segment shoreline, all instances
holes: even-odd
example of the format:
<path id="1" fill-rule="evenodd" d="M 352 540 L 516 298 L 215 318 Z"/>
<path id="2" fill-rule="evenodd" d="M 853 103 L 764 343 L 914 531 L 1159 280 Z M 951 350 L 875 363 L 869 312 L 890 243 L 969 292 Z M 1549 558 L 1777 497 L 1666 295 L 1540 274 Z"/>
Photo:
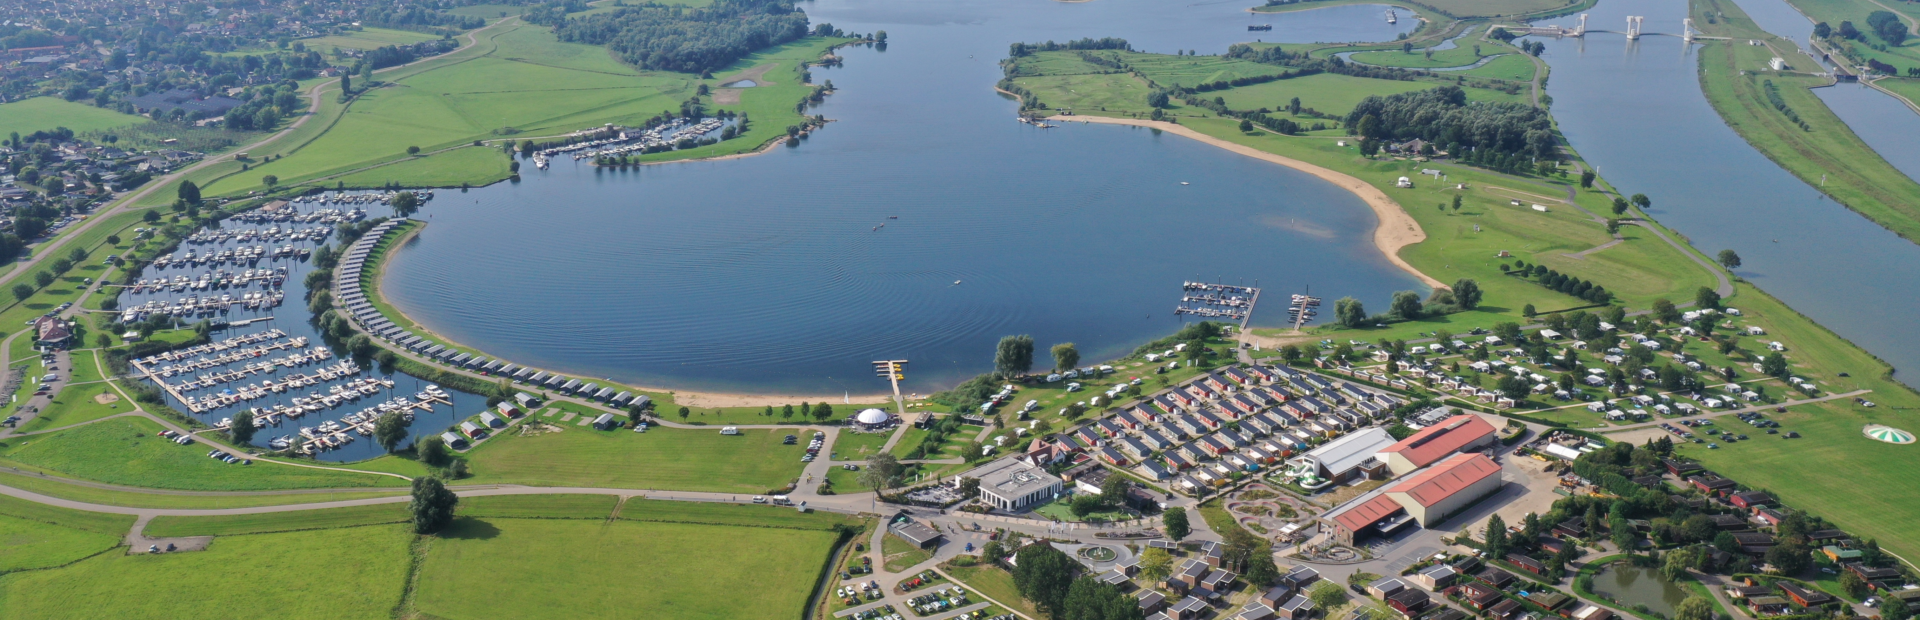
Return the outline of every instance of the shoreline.
<path id="1" fill-rule="evenodd" d="M 695 408 L 750 407 L 778 406 L 808 402 L 825 402 L 831 404 L 831 394 L 811 395 L 767 394 L 679 390 L 671 388 L 643 386 L 601 378 L 605 381 L 638 391 L 666 394 L 672 397 L 675 405 Z M 430 336 L 437 340 L 485 354 L 484 350 L 460 343 L 437 332 L 410 317 L 396 304 L 384 296 L 382 289 L 385 270 L 400 244 L 416 236 L 427 226 L 423 225 L 412 227 L 403 235 L 394 239 L 391 246 L 378 257 L 378 262 L 372 265 L 371 282 L 363 286 L 363 292 L 390 309 L 392 314 L 388 319 L 412 332 Z M 864 394 L 856 399 L 843 393 L 843 404 L 850 406 L 873 405 L 885 408 L 892 404 L 890 393 Z M 585 377 L 577 373 L 561 372 L 569 376 Z M 437 368 L 445 365 L 436 362 L 432 364 Z M 497 359 L 506 359 L 490 355 Z"/>
<path id="2" fill-rule="evenodd" d="M 1372 234 L 1374 246 L 1394 265 L 1435 289 L 1451 289 L 1447 285 L 1418 270 L 1398 255 L 1400 249 L 1427 240 L 1423 229 L 1400 205 L 1377 188 L 1353 176 L 1314 164 L 1267 152 L 1206 135 L 1179 124 L 1160 121 L 1077 115 L 1070 117 L 1054 115 L 1049 120 L 1134 126 L 1161 130 L 1235 153 L 1269 162 L 1312 175 L 1349 191 L 1368 205 L 1375 213 L 1379 221 Z"/>

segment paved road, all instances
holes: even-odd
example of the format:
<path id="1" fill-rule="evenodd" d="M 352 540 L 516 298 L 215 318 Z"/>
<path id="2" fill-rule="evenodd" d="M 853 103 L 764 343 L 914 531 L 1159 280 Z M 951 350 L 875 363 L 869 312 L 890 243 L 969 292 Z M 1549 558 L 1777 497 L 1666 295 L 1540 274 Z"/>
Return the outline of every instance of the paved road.
<path id="1" fill-rule="evenodd" d="M 1662 419 L 1641 423 L 1585 429 L 1590 431 L 1612 433 L 1660 426 L 1664 424 L 1677 424 L 1682 421 L 1711 419 L 1740 413 L 1759 412 L 1778 407 L 1789 407 L 1860 396 L 1871 392 L 1873 390 L 1857 390 L 1853 391 L 1813 398 L 1784 401 L 1776 404 L 1765 404 L 1748 407 L 1709 412 L 1697 415 Z"/>

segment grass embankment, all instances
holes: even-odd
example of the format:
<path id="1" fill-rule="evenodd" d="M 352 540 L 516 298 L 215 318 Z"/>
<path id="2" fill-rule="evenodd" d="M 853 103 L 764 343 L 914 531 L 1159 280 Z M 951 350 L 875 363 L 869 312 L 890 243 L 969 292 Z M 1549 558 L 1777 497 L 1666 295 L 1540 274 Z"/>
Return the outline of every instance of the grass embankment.
<path id="1" fill-rule="evenodd" d="M 82 103 L 66 101 L 57 97 L 36 97 L 0 105 L 0 136 L 17 132 L 24 137 L 38 131 L 51 131 L 61 126 L 78 133 L 152 122 L 145 117 L 126 114 Z"/>
<path id="2" fill-rule="evenodd" d="M 1730 127 L 1763 154 L 1805 182 L 1907 240 L 1920 240 L 1920 185 L 1887 162 L 1808 89 L 1829 84 L 1831 80 L 1808 73 L 1822 70 L 1817 62 L 1798 51 L 1794 43 L 1763 31 L 1735 3 L 1718 0 L 1695 0 L 1690 3 L 1695 22 L 1710 34 L 1733 37 L 1733 42 L 1712 42 L 1701 49 L 1700 77 L 1705 96 Z M 1782 72 L 1768 70 L 1768 61 L 1776 55 L 1786 59 L 1792 70 Z M 1775 106 L 1774 96 L 1805 124 L 1805 128 Z M 1704 17 L 1709 11 L 1721 15 L 1716 23 L 1708 23 Z M 1744 45 L 1745 40 L 1762 40 L 1767 46 Z"/>
<path id="3" fill-rule="evenodd" d="M 0 573 L 58 566 L 79 560 L 118 545 L 134 521 L 132 515 L 115 515 L 71 510 L 44 505 L 0 495 Z"/>
<path id="4" fill-rule="evenodd" d="M 1533 303 L 1542 313 L 1586 304 L 1500 272 L 1498 251 L 1605 285 L 1629 311 L 1646 310 L 1658 296 L 1685 302 L 1696 288 L 1715 284 L 1712 273 L 1695 263 L 1698 249 L 1676 250 L 1640 227 L 1622 227 L 1623 244 L 1583 254 L 1608 239 L 1602 226 L 1564 202 L 1569 184 L 1557 178 L 1513 177 L 1447 163 L 1367 160 L 1322 138 L 1240 133 L 1233 121 L 1194 110 L 1177 110 L 1179 123 L 1204 135 L 1351 174 L 1379 188 L 1406 209 L 1425 229 L 1428 240 L 1402 249 L 1401 257 L 1418 269 L 1446 283 L 1465 276 L 1476 279 L 1486 293 L 1481 310 L 1436 319 L 1395 324 L 1383 330 L 1317 329 L 1309 338 L 1372 341 L 1381 337 L 1412 339 L 1439 326 L 1457 333 L 1498 322 L 1526 322 L 1517 309 Z M 1682 452 L 1699 457 L 1716 471 L 1747 484 L 1772 491 L 1790 506 L 1812 511 L 1857 534 L 1877 538 L 1884 547 L 1909 558 L 1920 558 L 1920 506 L 1883 493 L 1901 475 L 1920 469 L 1920 452 L 1879 444 L 1861 435 L 1859 426 L 1873 419 L 1901 426 L 1895 412 L 1920 406 L 1920 395 L 1890 378 L 1890 367 L 1752 286 L 1736 282 L 1735 294 L 1725 302 L 1744 311 L 1743 324 L 1764 327 L 1767 335 L 1743 339 L 1748 350 L 1758 349 L 1760 340 L 1784 343 L 1792 374 L 1812 380 L 1824 394 L 1869 390 L 1878 407 L 1869 410 L 1844 400 L 1800 408 L 1788 415 L 1788 429 L 1801 432 L 1805 439 L 1783 440 L 1767 436 L 1710 451 L 1685 446 Z M 1448 178 L 1446 183 L 1418 182 L 1412 190 L 1390 187 L 1394 179 L 1422 168 L 1440 169 Z M 1051 104 L 1064 105 L 1076 94 L 1051 89 L 1045 78 L 1020 78 L 1021 83 Z M 1573 201 L 1593 213 L 1609 214 L 1606 195 L 1584 189 L 1575 191 Z M 1119 116 L 1146 111 L 1143 97 L 1135 108 L 1100 112 L 1076 106 L 1076 113 Z M 1466 204 L 1458 214 L 1433 208 L 1458 193 Z M 1730 47 L 1743 51 L 1753 46 L 1712 44 L 1706 50 Z M 1862 484 L 1831 484 L 1835 479 L 1876 481 Z M 1546 214 L 1530 209 L 1531 203 L 1549 206 Z M 1754 378 L 1743 360 L 1742 378 Z M 1769 392 L 1781 394 L 1786 388 L 1776 385 Z M 1738 9 L 1721 4 L 1731 17 Z M 1467 191 L 1450 189 L 1466 181 Z"/>
<path id="5" fill-rule="evenodd" d="M 532 421 L 560 427 L 561 431 L 526 434 L 511 431 L 487 441 L 467 454 L 475 477 L 461 482 L 481 485 L 491 483 L 726 492 L 753 495 L 784 486 L 801 473 L 804 445 L 782 445 L 783 431 L 748 430 L 734 436 L 721 435 L 717 430 L 687 430 L 658 428 L 642 434 L 624 430 L 597 431 L 541 415 Z"/>
<path id="6" fill-rule="evenodd" d="M 232 491 L 311 488 L 390 487 L 407 485 L 407 481 L 387 476 L 261 463 L 250 465 L 228 464 L 207 457 L 205 444 L 182 446 L 156 435 L 163 427 L 145 418 L 117 418 L 48 434 L 10 440 L 0 450 L 0 463 L 50 471 L 75 478 L 136 487 L 204 491 Z"/>
<path id="7" fill-rule="evenodd" d="M 378 505 L 255 514 L 196 517 L 160 516 L 150 521 L 144 531 L 146 535 L 154 537 L 199 536 L 224 536 L 338 528 L 409 522 L 410 516 L 405 501 Z M 457 515 L 467 517 L 606 519 L 611 513 L 618 499 L 610 495 L 507 495 L 463 498 L 457 508 Z"/>

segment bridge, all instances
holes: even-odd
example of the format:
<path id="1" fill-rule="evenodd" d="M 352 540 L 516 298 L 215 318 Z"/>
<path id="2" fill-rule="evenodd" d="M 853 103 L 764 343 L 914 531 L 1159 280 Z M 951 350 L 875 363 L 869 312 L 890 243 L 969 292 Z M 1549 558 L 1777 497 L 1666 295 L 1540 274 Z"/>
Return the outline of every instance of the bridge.
<path id="1" fill-rule="evenodd" d="M 1694 26 L 1691 18 L 1684 19 L 1681 34 L 1650 32 L 1643 31 L 1644 16 L 1627 16 L 1627 29 L 1623 31 L 1615 31 L 1600 29 L 1589 29 L 1587 23 L 1588 14 L 1579 14 L 1578 21 L 1574 27 L 1560 26 L 1508 25 L 1496 24 L 1488 26 L 1487 34 L 1497 29 L 1503 29 L 1516 35 L 1525 36 L 1583 37 L 1590 32 L 1601 32 L 1624 35 L 1628 40 L 1637 40 L 1646 35 L 1677 36 L 1688 42 L 1699 40 L 1728 40 L 1728 37 L 1719 37 L 1705 36 Z"/>

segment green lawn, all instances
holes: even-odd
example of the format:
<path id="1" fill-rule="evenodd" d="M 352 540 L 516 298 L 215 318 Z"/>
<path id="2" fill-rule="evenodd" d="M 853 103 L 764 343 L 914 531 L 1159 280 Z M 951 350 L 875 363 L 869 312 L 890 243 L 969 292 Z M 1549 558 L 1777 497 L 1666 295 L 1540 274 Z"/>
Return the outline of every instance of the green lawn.
<path id="1" fill-rule="evenodd" d="M 439 36 L 417 32 L 377 28 L 367 28 L 339 35 L 334 35 L 298 40 L 311 50 L 329 53 L 335 48 L 346 50 L 368 50 L 376 48 L 397 45 L 406 45 L 439 39 Z"/>
<path id="2" fill-rule="evenodd" d="M 898 573 L 928 560 L 932 558 L 932 553 L 908 543 L 898 537 L 891 534 L 882 536 L 882 564 L 888 572 Z"/>
<path id="3" fill-rule="evenodd" d="M 1532 81 L 1536 68 L 1532 60 L 1522 54 L 1508 54 L 1477 68 L 1453 73 L 1461 75 L 1516 81 Z"/>
<path id="4" fill-rule="evenodd" d="M 996 566 L 984 565 L 978 565 L 969 567 L 945 566 L 941 569 L 966 587 L 1003 604 L 1012 606 L 1029 617 L 1036 618 L 1044 617 L 1033 605 L 1019 594 L 1010 573 Z"/>
<path id="5" fill-rule="evenodd" d="M 146 535 L 159 537 L 213 535 L 223 536 L 337 528 L 408 522 L 411 516 L 406 502 L 395 502 L 365 506 L 255 514 L 196 517 L 160 516 L 150 521 L 145 530 Z M 603 520 L 611 513 L 617 499 L 610 495 L 508 495 L 461 498 L 456 514 L 477 518 L 569 518 Z"/>
<path id="6" fill-rule="evenodd" d="M 0 135 L 8 135 L 16 131 L 23 136 L 29 135 L 36 131 L 52 130 L 58 127 L 65 127 L 79 133 L 149 122 L 145 117 L 130 115 L 77 102 L 71 102 L 55 97 L 37 97 L 29 99 L 0 104 Z"/>
<path id="7" fill-rule="evenodd" d="M 523 436 L 507 433 L 488 441 L 468 454 L 475 477 L 462 482 L 475 484 L 498 483 L 565 486 L 600 486 L 628 488 L 728 492 L 756 495 L 785 485 L 801 472 L 804 445 L 781 445 L 785 431 L 748 430 L 737 436 L 721 436 L 717 430 L 685 430 L 658 428 L 642 434 L 624 430 L 601 432 L 542 417 L 538 420 L 562 426 L 562 432 Z"/>
<path id="8" fill-rule="evenodd" d="M 413 187 L 458 187 L 463 185 L 480 186 L 508 177 L 510 159 L 498 149 L 492 148 L 467 146 L 429 156 L 404 159 L 391 164 L 343 176 L 338 179 L 349 186 L 360 187 L 384 186 L 389 183 L 401 183 Z"/>
<path id="9" fill-rule="evenodd" d="M 106 490 L 72 484 L 27 473 L 15 473 L 6 469 L 0 469 L 0 484 L 52 497 L 105 505 L 139 508 L 178 508 L 201 509 L 229 508 L 298 504 L 405 495 L 406 489 L 396 488 L 379 491 L 355 491 L 303 494 L 246 495 L 182 495 Z M 22 467 L 29 472 L 34 470 Z"/>
<path id="10" fill-rule="evenodd" d="M 1505 51 L 1502 47 L 1490 45 L 1483 46 L 1480 54 L 1476 54 L 1473 43 L 1469 41 L 1452 49 L 1434 51 L 1431 57 L 1427 56 L 1424 50 L 1417 47 L 1408 53 L 1397 50 L 1362 52 L 1350 57 L 1355 61 L 1372 65 L 1414 68 L 1441 68 L 1467 66 L 1479 61 L 1482 57 Z"/>
<path id="11" fill-rule="evenodd" d="M 118 545 L 133 523 L 134 516 L 86 512 L 53 507 L 0 495 L 0 573 L 57 566 L 78 560 Z"/>
<path id="12" fill-rule="evenodd" d="M 0 578 L 0 618 L 42 619 L 75 618 L 288 617 L 353 620 L 389 616 L 405 591 L 411 531 L 404 525 L 221 537 L 206 551 L 147 555 L 103 554 L 63 568 L 10 574 Z"/>
<path id="13" fill-rule="evenodd" d="M 816 530 L 830 530 L 836 525 L 855 525 L 860 521 L 852 516 L 822 512 L 801 513 L 792 508 L 762 505 L 691 502 L 637 499 L 629 500 L 621 506 L 618 518 L 623 520 L 668 523 L 680 523 Z"/>
<path id="14" fill-rule="evenodd" d="M 773 618 L 795 616 L 805 605 L 836 537 L 832 532 L 685 524 L 536 519 L 459 519 L 448 533 L 431 541 L 420 575 L 414 606 L 418 612 L 445 619 L 520 617 L 621 617 L 695 619 Z M 512 583 L 554 584 L 552 588 L 503 588 Z"/>
<path id="15" fill-rule="evenodd" d="M 1788 505 L 1816 513 L 1857 534 L 1878 539 L 1882 546 L 1905 557 L 1920 557 L 1920 540 L 1913 534 L 1920 531 L 1920 496 L 1888 491 L 1909 486 L 1914 475 L 1920 471 L 1920 448 L 1889 444 L 1866 438 L 1860 430 L 1865 424 L 1878 423 L 1920 432 L 1912 417 L 1884 406 L 1868 409 L 1841 401 L 1792 408 L 1788 413 L 1768 416 L 1782 424 L 1784 431 L 1797 431 L 1803 438 L 1787 440 L 1780 435 L 1748 434 L 1754 439 L 1710 450 L 1703 445 L 1679 444 L 1679 453 L 1698 460 L 1706 467 L 1755 488 L 1767 489 Z M 1729 418 L 1721 426 L 1736 432 L 1748 432 L 1747 426 Z M 1846 484 L 1835 484 L 1842 471 Z"/>
<path id="16" fill-rule="evenodd" d="M 893 432 L 869 433 L 854 432 L 848 429 L 842 429 L 831 445 L 832 452 L 837 460 L 863 460 L 869 456 L 879 453 Z"/>
<path id="17" fill-rule="evenodd" d="M 205 444 L 182 446 L 155 435 L 161 426 L 142 418 L 121 418 L 10 442 L 0 450 L 0 459 L 54 471 L 71 477 L 139 487 L 194 490 L 245 490 L 395 486 L 406 485 L 406 481 L 391 477 L 260 463 L 250 465 L 228 464 L 208 458 Z"/>
<path id="18" fill-rule="evenodd" d="M 132 407 L 128 401 L 121 399 L 108 383 L 98 382 L 63 388 L 53 402 L 33 419 L 19 427 L 22 432 L 44 430 L 72 425 L 130 411 Z M 112 401 L 104 404 L 95 399 L 104 395 Z"/>

